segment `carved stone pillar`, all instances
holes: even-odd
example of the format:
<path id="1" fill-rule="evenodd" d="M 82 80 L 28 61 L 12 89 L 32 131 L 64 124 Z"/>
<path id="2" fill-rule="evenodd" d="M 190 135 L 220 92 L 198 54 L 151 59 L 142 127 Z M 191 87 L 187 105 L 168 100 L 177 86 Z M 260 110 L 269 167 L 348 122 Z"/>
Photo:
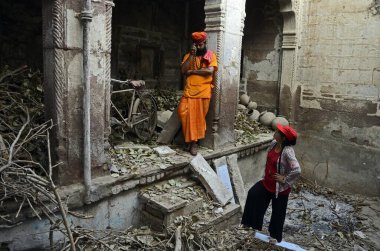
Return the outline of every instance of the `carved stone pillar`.
<path id="1" fill-rule="evenodd" d="M 209 36 L 208 41 L 208 48 L 217 53 L 219 67 L 216 74 L 216 78 L 210 110 L 207 117 L 207 126 L 206 139 L 201 143 L 206 146 L 217 149 L 225 146 L 234 143 L 235 139 L 234 130 L 234 125 L 238 95 L 240 72 L 241 48 L 245 14 L 245 0 L 211 0 L 205 2 L 206 30 Z"/>
<path id="2" fill-rule="evenodd" d="M 294 122 L 295 114 L 294 110 L 295 108 L 295 96 L 296 88 L 294 84 L 295 71 L 296 49 L 297 43 L 296 20 L 295 16 L 294 5 L 298 5 L 298 1 L 285 0 L 279 0 L 280 8 L 280 12 L 282 13 L 284 22 L 283 28 L 282 57 L 281 81 L 280 94 L 280 102 L 279 113 L 282 115 L 287 117 L 290 121 L 290 122 Z"/>
<path id="3" fill-rule="evenodd" d="M 79 15 L 83 8 L 83 0 L 43 0 L 43 36 L 45 101 L 47 117 L 53 119 L 55 126 L 53 130 L 52 140 L 54 154 L 56 163 L 61 162 L 55 173 L 56 179 L 59 184 L 68 184 L 82 181 L 83 173 L 82 163 L 83 147 L 82 102 L 83 93 L 82 80 L 82 47 L 83 43 L 82 26 Z M 107 139 L 109 134 L 109 107 L 110 95 L 109 91 L 111 38 L 111 9 L 112 1 L 98 1 L 93 4 L 94 13 L 91 28 L 90 42 L 91 46 L 90 64 L 91 94 L 91 149 L 93 176 L 100 172 L 100 168 L 95 168 L 104 164 L 106 160 L 104 148 L 105 138 Z"/>

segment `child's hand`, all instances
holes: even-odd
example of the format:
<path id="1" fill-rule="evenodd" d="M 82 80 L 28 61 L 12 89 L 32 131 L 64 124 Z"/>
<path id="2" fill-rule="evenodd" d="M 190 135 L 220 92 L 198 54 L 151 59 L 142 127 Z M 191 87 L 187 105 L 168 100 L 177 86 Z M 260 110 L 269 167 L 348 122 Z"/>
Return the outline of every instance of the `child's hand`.
<path id="1" fill-rule="evenodd" d="M 275 176 L 274 177 L 275 181 L 279 182 L 283 184 L 285 183 L 286 177 L 286 176 L 281 175 L 277 173 L 273 175 Z"/>

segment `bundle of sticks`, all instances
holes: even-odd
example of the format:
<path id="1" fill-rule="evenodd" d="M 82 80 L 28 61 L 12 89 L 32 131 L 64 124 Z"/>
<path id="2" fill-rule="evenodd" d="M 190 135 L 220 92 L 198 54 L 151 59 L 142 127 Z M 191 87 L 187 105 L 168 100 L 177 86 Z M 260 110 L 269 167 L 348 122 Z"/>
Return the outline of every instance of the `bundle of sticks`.
<path id="1" fill-rule="evenodd" d="M 58 164 L 52 165 L 50 146 L 49 132 L 53 126 L 52 120 L 43 122 L 44 117 L 42 81 L 39 72 L 32 72 L 28 67 L 24 66 L 14 70 L 3 68 L 0 72 L 0 119 L 0 229 L 11 228 L 21 224 L 27 217 L 47 218 L 51 224 L 50 242 L 54 244 L 53 231 L 61 231 L 70 241 L 70 249 L 75 250 L 74 243 L 70 227 L 67 220 L 67 208 L 61 200 L 52 178 L 53 170 Z"/>

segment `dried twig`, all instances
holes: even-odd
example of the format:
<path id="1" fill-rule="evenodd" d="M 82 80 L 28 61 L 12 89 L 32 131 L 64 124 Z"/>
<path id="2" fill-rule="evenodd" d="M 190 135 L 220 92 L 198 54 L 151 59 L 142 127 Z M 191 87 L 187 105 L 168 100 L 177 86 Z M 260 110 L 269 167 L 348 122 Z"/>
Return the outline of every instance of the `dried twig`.
<path id="1" fill-rule="evenodd" d="M 173 250 L 177 251 L 181 251 L 182 249 L 181 231 L 182 226 L 178 226 L 175 232 L 175 249 Z"/>

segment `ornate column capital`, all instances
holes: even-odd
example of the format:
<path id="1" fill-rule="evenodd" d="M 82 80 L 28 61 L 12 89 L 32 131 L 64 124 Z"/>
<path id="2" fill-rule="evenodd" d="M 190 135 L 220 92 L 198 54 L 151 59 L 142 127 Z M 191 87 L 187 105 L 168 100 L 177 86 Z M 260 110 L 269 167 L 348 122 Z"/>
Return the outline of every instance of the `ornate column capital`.
<path id="1" fill-rule="evenodd" d="M 207 32 L 214 31 L 216 32 L 225 30 L 225 21 L 226 11 L 222 3 L 216 4 L 207 5 L 207 1 L 204 9 L 206 17 L 205 20 L 206 25 L 206 29 L 205 29 Z"/>

